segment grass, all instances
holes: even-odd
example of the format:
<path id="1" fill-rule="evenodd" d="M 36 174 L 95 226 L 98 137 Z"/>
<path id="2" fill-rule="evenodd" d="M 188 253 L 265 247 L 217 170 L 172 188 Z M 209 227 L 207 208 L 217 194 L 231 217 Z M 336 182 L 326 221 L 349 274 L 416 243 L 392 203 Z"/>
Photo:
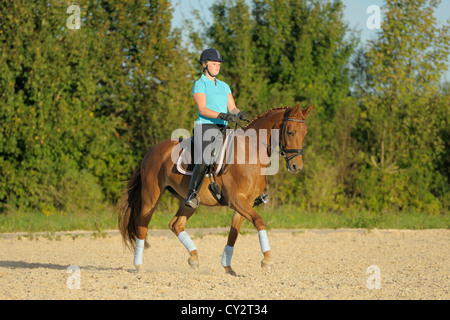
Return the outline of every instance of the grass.
<path id="1" fill-rule="evenodd" d="M 84 230 L 95 231 L 99 233 L 104 230 L 117 229 L 117 223 L 111 212 L 111 211 L 106 210 L 90 214 L 86 213 L 75 213 L 71 214 L 55 212 L 51 214 L 45 214 L 41 212 L 34 211 L 30 212 L 15 212 L 0 215 L 0 233 L 13 232 L 26 232 L 30 233 L 35 232 L 52 232 L 65 231 Z"/>
<path id="2" fill-rule="evenodd" d="M 268 207 L 256 209 L 264 220 L 268 229 L 334 229 L 341 228 L 416 229 L 431 229 L 435 228 L 450 229 L 449 215 L 431 215 L 419 212 L 401 213 L 388 213 L 378 214 L 371 212 L 355 212 L 341 213 L 319 212 L 308 212 L 295 209 L 281 208 L 273 209 Z M 94 231 L 101 236 L 105 230 L 112 230 L 117 229 L 117 217 L 113 216 L 111 208 L 102 211 L 87 213 L 62 213 L 54 212 L 50 214 L 46 212 L 14 212 L 0 215 L 0 233 L 17 232 L 49 232 L 82 230 Z M 215 208 L 201 207 L 188 222 L 187 228 L 229 227 L 233 211 L 228 208 Z M 169 224 L 176 211 L 176 207 L 169 210 L 156 211 L 150 224 L 150 229 L 167 229 Z M 255 228 L 248 220 L 242 226 L 243 230 Z"/>
<path id="3" fill-rule="evenodd" d="M 432 229 L 439 228 L 446 229 L 450 228 L 450 222 L 449 215 L 430 215 L 426 213 L 416 212 L 384 213 L 380 214 L 367 211 L 339 213 L 327 212 L 300 212 L 288 214 L 282 212 L 272 211 L 269 216 L 273 218 L 273 221 L 266 218 L 267 224 L 275 228 L 281 228 L 285 225 L 300 225 L 303 229 L 314 228 L 322 229 L 326 228 L 330 229 L 345 228 L 365 228 L 370 229 L 374 228 L 383 229 Z"/>

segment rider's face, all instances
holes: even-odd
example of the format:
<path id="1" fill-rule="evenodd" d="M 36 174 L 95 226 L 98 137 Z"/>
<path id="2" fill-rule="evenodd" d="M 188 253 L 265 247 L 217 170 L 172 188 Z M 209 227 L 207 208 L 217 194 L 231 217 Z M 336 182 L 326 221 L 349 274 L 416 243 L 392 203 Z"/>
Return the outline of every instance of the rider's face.
<path id="1" fill-rule="evenodd" d="M 221 62 L 217 61 L 208 61 L 208 63 L 203 63 L 208 69 L 208 73 L 209 71 L 210 75 L 215 77 L 216 76 L 219 74 L 221 66 Z"/>

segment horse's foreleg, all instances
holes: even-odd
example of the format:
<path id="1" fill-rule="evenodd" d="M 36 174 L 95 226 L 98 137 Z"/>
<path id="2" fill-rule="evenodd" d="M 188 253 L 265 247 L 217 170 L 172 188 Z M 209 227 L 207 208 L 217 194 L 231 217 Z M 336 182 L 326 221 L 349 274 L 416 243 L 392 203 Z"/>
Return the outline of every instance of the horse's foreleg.
<path id="1" fill-rule="evenodd" d="M 265 224 L 262 218 L 253 208 L 253 203 L 251 204 L 242 196 L 238 196 L 234 202 L 230 203 L 231 207 L 235 209 L 241 215 L 246 218 L 253 223 L 258 232 L 261 250 L 264 256 L 263 260 L 261 262 L 261 267 L 266 270 L 271 271 L 273 267 L 273 262 L 271 256 L 271 251 L 268 238 L 267 233 L 265 229 Z"/>
<path id="2" fill-rule="evenodd" d="M 261 267 L 267 271 L 271 271 L 273 268 L 273 262 L 271 256 L 271 251 L 266 230 L 259 230 L 258 232 L 261 249 L 262 252 L 264 256 L 263 260 L 261 262 Z"/>
<path id="3" fill-rule="evenodd" d="M 227 245 L 225 246 L 221 262 L 227 274 L 236 275 L 235 271 L 231 267 L 231 259 L 233 254 L 234 248 L 235 243 L 239 234 L 240 228 L 245 218 L 246 217 L 240 215 L 236 210 L 233 215 L 232 222 L 229 233 L 228 238 Z"/>
<path id="4" fill-rule="evenodd" d="M 196 269 L 199 267 L 198 249 L 190 237 L 188 233 L 184 230 L 187 221 L 192 215 L 196 210 L 185 206 L 184 201 L 180 201 L 180 207 L 176 215 L 169 224 L 169 228 L 173 231 L 190 255 L 188 262 L 190 266 Z"/>

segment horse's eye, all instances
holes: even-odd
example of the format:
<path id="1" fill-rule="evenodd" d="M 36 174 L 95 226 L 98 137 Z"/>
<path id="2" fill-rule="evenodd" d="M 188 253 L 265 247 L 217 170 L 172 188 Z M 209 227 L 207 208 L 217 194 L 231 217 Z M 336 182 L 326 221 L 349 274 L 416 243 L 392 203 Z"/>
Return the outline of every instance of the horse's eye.
<path id="1" fill-rule="evenodd" d="M 290 136 L 294 136 L 294 132 L 288 131 L 287 130 L 287 134 Z"/>

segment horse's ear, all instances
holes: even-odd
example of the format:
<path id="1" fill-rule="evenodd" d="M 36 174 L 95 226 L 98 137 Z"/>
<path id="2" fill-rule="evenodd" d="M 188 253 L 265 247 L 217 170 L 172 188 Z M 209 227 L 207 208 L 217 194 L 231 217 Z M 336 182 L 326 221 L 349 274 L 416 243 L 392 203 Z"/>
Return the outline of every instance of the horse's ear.
<path id="1" fill-rule="evenodd" d="M 308 117 L 311 112 L 313 108 L 313 104 L 312 104 L 307 108 L 302 110 L 302 113 L 304 118 Z"/>
<path id="2" fill-rule="evenodd" d="M 298 114 L 300 114 L 301 116 L 302 112 L 302 111 L 298 102 L 293 108 L 291 112 L 291 115 L 294 116 Z"/>

